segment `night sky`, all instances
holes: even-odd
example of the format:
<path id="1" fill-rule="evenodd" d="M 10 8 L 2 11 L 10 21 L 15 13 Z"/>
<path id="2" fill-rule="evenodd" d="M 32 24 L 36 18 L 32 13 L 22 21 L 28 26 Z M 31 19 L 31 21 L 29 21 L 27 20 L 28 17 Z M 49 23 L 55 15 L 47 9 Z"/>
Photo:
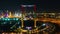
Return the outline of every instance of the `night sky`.
<path id="1" fill-rule="evenodd" d="M 0 0 L 0 11 L 2 9 L 6 10 L 4 9 L 11 10 L 19 10 L 20 9 L 20 5 L 24 4 L 28 5 L 31 4 L 29 5 L 36 4 L 37 6 L 37 10 L 56 10 L 54 9 L 59 10 L 60 10 L 60 1 L 56 0 Z"/>

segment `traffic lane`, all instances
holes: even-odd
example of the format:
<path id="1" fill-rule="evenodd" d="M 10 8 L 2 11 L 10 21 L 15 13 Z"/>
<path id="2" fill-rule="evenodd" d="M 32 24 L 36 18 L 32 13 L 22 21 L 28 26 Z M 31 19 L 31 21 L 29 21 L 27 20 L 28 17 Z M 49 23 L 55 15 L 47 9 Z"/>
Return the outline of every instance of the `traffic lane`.
<path id="1" fill-rule="evenodd" d="M 54 23 L 59 25 L 60 27 L 60 19 L 56 19 L 50 18 L 37 18 L 36 21 L 48 22 Z"/>

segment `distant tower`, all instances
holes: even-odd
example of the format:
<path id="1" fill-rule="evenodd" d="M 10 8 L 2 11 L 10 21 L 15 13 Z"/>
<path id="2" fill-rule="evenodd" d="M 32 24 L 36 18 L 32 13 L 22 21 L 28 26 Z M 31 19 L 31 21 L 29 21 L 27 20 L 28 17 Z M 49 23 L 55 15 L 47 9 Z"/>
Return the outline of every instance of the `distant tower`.
<path id="1" fill-rule="evenodd" d="M 25 13 L 25 9 L 23 8 L 28 8 L 27 11 L 28 9 L 33 7 L 33 12 L 36 12 L 36 5 L 21 5 L 21 9 L 22 13 L 23 14 Z M 23 23 L 24 23 L 23 20 L 23 15 L 22 16 L 22 28 L 24 26 Z M 34 27 L 36 27 L 36 21 L 34 24 Z"/>

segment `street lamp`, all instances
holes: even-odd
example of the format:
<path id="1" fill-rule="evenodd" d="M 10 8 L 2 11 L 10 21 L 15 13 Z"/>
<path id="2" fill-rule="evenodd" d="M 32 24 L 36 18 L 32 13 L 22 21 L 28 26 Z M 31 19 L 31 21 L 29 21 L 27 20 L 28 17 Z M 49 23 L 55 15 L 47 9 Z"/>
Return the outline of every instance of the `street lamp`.
<path id="1" fill-rule="evenodd" d="M 30 32 L 31 27 L 26 27 L 27 31 L 28 29 L 28 34 L 31 34 L 31 30 Z"/>

